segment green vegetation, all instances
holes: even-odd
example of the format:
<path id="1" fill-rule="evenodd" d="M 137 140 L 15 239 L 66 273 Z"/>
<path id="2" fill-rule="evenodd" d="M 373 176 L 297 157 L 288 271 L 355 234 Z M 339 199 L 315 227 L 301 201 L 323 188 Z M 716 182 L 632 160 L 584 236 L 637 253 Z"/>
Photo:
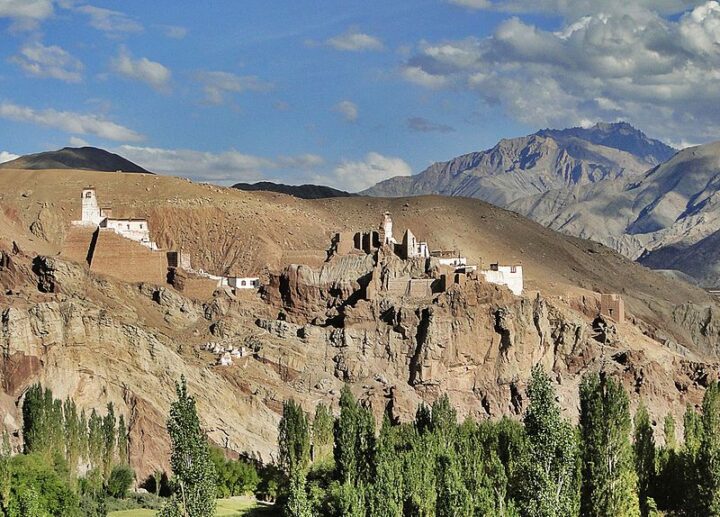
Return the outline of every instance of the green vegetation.
<path id="1" fill-rule="evenodd" d="M 440 397 L 431 407 L 420 405 L 413 423 L 394 425 L 386 415 L 377 433 L 372 411 L 354 398 L 347 386 L 341 393 L 340 412 L 333 425 L 332 456 L 318 452 L 330 447 L 327 431 L 331 415 L 325 406 L 315 409 L 316 422 L 308 423 L 308 416 L 292 401 L 285 404 L 279 435 L 281 473 L 277 506 L 289 517 L 312 515 L 373 517 L 432 516 L 527 516 L 552 517 L 719 516 L 720 508 L 720 385 L 707 389 L 701 414 L 689 407 L 684 418 L 685 444 L 678 445 L 674 419 L 669 416 L 662 423 L 665 445 L 658 448 L 649 414 L 642 404 L 632 419 L 628 395 L 619 382 L 602 374 L 585 375 L 580 386 L 580 423 L 575 427 L 562 415 L 551 380 L 540 367 L 535 367 L 527 391 L 529 405 L 521 423 L 507 420 L 477 422 L 468 419 L 460 424 L 447 396 Z"/>

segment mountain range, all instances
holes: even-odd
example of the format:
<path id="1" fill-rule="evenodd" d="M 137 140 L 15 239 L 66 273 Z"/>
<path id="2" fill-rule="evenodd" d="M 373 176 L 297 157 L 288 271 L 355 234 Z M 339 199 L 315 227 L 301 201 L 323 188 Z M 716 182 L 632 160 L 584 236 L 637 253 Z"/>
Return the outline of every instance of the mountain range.
<path id="1" fill-rule="evenodd" d="M 600 123 L 590 128 L 546 129 L 525 137 L 503 140 L 491 149 L 464 155 L 448 161 L 434 164 L 415 176 L 390 178 L 365 191 L 368 196 L 395 196 L 437 194 L 479 198 L 524 215 L 544 225 L 567 234 L 600 242 L 649 267 L 679 271 L 706 287 L 720 284 L 720 252 L 715 244 L 720 242 L 720 212 L 718 208 L 720 181 L 720 142 L 683 149 L 679 152 L 625 123 Z"/>
<path id="2" fill-rule="evenodd" d="M 264 191 L 280 193 L 290 195 L 303 199 L 319 199 L 339 197 L 349 197 L 358 195 L 323 185 L 306 184 L 300 185 L 289 185 L 267 181 L 252 183 L 236 183 L 232 187 L 240 190 L 251 191 Z"/>
<path id="3" fill-rule="evenodd" d="M 673 148 L 650 138 L 626 123 L 598 124 L 590 128 L 574 128 L 562 130 L 543 130 L 528 136 L 502 140 L 491 149 L 466 154 L 445 162 L 435 163 L 417 175 L 390 178 L 362 192 L 366 195 L 385 197 L 432 194 L 478 198 L 500 206 L 505 206 L 518 199 L 566 187 L 592 184 L 603 180 L 633 177 L 666 160 L 676 152 Z"/>

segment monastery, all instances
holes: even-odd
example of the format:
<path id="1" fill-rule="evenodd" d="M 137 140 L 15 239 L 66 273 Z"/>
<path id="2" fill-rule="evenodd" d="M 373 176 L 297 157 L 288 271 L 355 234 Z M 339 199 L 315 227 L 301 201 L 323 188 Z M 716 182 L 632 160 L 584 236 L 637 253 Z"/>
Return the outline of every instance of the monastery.
<path id="1" fill-rule="evenodd" d="M 194 270 L 191 265 L 190 256 L 182 251 L 172 250 L 161 250 L 151 238 L 148 219 L 134 218 L 113 218 L 111 207 L 103 207 L 99 205 L 95 188 L 90 186 L 81 191 L 81 219 L 72 222 L 61 253 L 65 258 L 87 264 L 91 271 L 111 276 L 129 282 L 145 282 L 163 285 L 169 282 L 189 297 L 197 299 L 208 299 L 217 288 L 227 288 L 233 290 L 251 290 L 259 287 L 259 277 L 227 277 L 212 275 L 201 270 Z"/>

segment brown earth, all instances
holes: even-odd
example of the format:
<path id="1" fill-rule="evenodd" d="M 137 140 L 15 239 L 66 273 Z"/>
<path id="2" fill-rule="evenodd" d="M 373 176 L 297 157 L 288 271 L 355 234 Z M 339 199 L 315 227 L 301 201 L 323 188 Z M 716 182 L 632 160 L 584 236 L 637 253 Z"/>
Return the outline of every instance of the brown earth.
<path id="1" fill-rule="evenodd" d="M 717 376 L 718 306 L 704 291 L 657 274 L 597 244 L 560 235 L 526 219 L 476 200 L 438 197 L 400 199 L 352 198 L 307 201 L 283 195 L 221 188 L 169 177 L 73 171 L 7 171 L 0 172 L 0 299 L 3 394 L 0 398 L 0 418 L 11 431 L 20 428 L 18 405 L 28 384 L 40 380 L 60 396 L 73 396 L 83 409 L 102 408 L 112 400 L 131 423 L 133 462 L 141 477 L 167 464 L 167 438 L 162 430 L 174 383 L 183 373 L 196 395 L 203 425 L 213 441 L 236 451 L 248 451 L 267 461 L 274 455 L 277 425 L 283 399 L 295 397 L 310 411 L 318 401 L 336 401 L 343 382 L 350 382 L 356 394 L 371 401 L 378 414 L 388 405 L 398 419 L 411 417 L 418 402 L 448 393 L 463 414 L 482 418 L 520 414 L 525 404 L 524 387 L 532 365 L 539 362 L 554 372 L 563 406 L 571 418 L 577 414 L 577 386 L 582 372 L 603 368 L 623 379 L 635 402 L 643 395 L 657 421 L 669 412 L 679 415 L 687 403 L 698 404 L 705 386 Z M 292 256 L 319 257 L 329 247 L 331 231 L 375 229 L 384 210 L 392 212 L 397 235 L 408 226 L 433 249 L 459 249 L 473 263 L 522 263 L 526 281 L 526 295 L 517 298 L 505 289 L 474 280 L 432 299 L 405 300 L 381 295 L 370 302 L 352 298 L 362 276 L 375 266 L 373 258 L 351 262 L 335 259 L 321 270 L 286 268 Z M 191 253 L 193 266 L 211 272 L 279 279 L 266 290 L 264 300 L 256 293 L 218 294 L 204 301 L 193 301 L 167 285 L 129 284 L 90 272 L 86 266 L 57 258 L 71 220 L 80 218 L 79 191 L 93 183 L 102 205 L 111 205 L 115 216 L 149 217 L 152 238 L 165 248 L 180 248 Z M 626 301 L 629 320 L 617 325 L 596 320 L 599 292 L 619 292 Z M 207 341 L 243 346 L 255 352 L 227 368 L 212 366 L 215 356 L 198 348 Z"/>

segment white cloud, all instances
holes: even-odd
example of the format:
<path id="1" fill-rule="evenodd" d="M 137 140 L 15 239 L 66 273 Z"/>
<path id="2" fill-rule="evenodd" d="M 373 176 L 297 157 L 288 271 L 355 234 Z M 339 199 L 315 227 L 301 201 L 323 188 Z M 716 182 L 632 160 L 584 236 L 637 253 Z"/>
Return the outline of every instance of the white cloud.
<path id="1" fill-rule="evenodd" d="M 255 181 L 268 178 L 268 175 L 276 175 L 286 180 L 297 175 L 297 170 L 311 171 L 324 164 L 324 159 L 318 155 L 308 154 L 293 156 L 282 156 L 275 159 L 246 154 L 233 150 L 215 153 L 186 149 L 168 149 L 123 145 L 113 151 L 154 172 L 186 177 L 200 181 L 228 184 L 244 181 Z"/>
<path id="2" fill-rule="evenodd" d="M 83 5 L 75 8 L 75 10 L 89 16 L 91 26 L 96 29 L 104 32 L 109 35 L 114 36 L 125 33 L 134 33 L 143 31 L 143 26 L 139 23 L 124 13 L 112 10 L 89 5 Z"/>
<path id="3" fill-rule="evenodd" d="M 20 157 L 18 155 L 5 151 L 0 151 L 0 163 L 11 161 Z"/>
<path id="4" fill-rule="evenodd" d="M 322 178 L 326 181 L 353 192 L 360 191 L 388 178 L 396 176 L 409 176 L 413 173 L 411 167 L 401 158 L 384 156 L 376 152 L 369 152 L 362 161 L 344 161 L 336 167 L 332 178 Z"/>
<path id="5" fill-rule="evenodd" d="M 429 133 L 430 132 L 446 133 L 455 132 L 454 128 L 448 125 L 434 122 L 422 117 L 412 117 L 406 120 L 407 128 L 415 132 Z"/>
<path id="6" fill-rule="evenodd" d="M 83 114 L 65 111 L 58 111 L 53 109 L 39 110 L 3 101 L 0 105 L 0 118 L 36 124 L 61 130 L 73 134 L 91 134 L 105 139 L 117 141 L 138 141 L 143 139 L 142 135 L 128 128 L 93 114 Z"/>
<path id="7" fill-rule="evenodd" d="M 533 2 L 493 2 L 493 8 L 540 11 L 555 9 L 566 16 L 564 24 L 552 33 L 513 16 L 501 24 L 490 37 L 420 43 L 402 69 L 404 79 L 429 88 L 448 88 L 475 92 L 485 104 L 501 106 L 517 120 L 538 127 L 578 125 L 589 120 L 626 120 L 641 127 L 652 128 L 655 135 L 670 141 L 680 134 L 689 141 L 716 139 L 720 129 L 720 90 L 712 86 L 720 79 L 720 3 L 709 1 L 678 16 L 666 17 L 661 14 L 687 7 L 688 2 L 673 0 L 627 2 L 618 0 L 603 2 L 552 0 Z"/>
<path id="8" fill-rule="evenodd" d="M 233 73 L 218 71 L 206 71 L 198 74 L 198 80 L 202 83 L 206 102 L 210 104 L 217 105 L 223 104 L 227 99 L 227 95 L 233 93 L 241 93 L 248 91 L 265 92 L 273 89 L 273 84 L 264 81 L 255 76 L 239 76 Z"/>
<path id="9" fill-rule="evenodd" d="M 46 46 L 38 42 L 25 44 L 21 49 L 18 55 L 12 57 L 11 61 L 17 64 L 29 74 L 40 77 L 48 77 L 57 79 L 68 82 L 80 82 L 82 79 L 83 63 L 81 62 L 59 46 Z"/>
<path id="10" fill-rule="evenodd" d="M 419 66 L 405 66 L 402 70 L 402 74 L 405 79 L 413 83 L 426 87 L 434 89 L 443 87 L 448 84 L 448 79 L 444 76 L 430 73 Z"/>
<path id="11" fill-rule="evenodd" d="M 112 62 L 112 67 L 116 72 L 129 78 L 141 81 L 148 84 L 158 91 L 168 91 L 169 86 L 168 84 L 171 78 L 171 71 L 161 63 L 152 61 L 146 58 L 134 59 L 125 48 L 121 48 L 118 56 Z"/>
<path id="12" fill-rule="evenodd" d="M 472 9 L 487 9 L 492 7 L 492 3 L 488 0 L 447 0 L 451 3 L 460 6 Z"/>
<path id="13" fill-rule="evenodd" d="M 90 145 L 88 142 L 81 138 L 74 136 L 72 136 L 69 140 L 69 144 L 74 147 L 85 147 Z"/>
<path id="14" fill-rule="evenodd" d="M 47 18 L 53 14 L 53 4 L 52 0 L 0 0 L 0 18 L 8 18 L 14 21 L 11 28 L 23 30 L 36 28 L 39 22 Z"/>
<path id="15" fill-rule="evenodd" d="M 166 37 L 174 39 L 182 39 L 188 34 L 188 29 L 181 26 L 163 25 L 159 27 L 163 32 Z"/>
<path id="16" fill-rule="evenodd" d="M 347 100 L 343 100 L 335 105 L 333 108 L 334 111 L 338 113 L 348 122 L 353 122 L 357 121 L 359 114 L 359 110 L 357 105 L 351 101 Z"/>
<path id="17" fill-rule="evenodd" d="M 354 52 L 367 51 L 376 51 L 383 50 L 384 46 L 381 40 L 376 37 L 351 29 L 343 34 L 331 38 L 326 41 L 326 44 L 337 50 Z"/>

